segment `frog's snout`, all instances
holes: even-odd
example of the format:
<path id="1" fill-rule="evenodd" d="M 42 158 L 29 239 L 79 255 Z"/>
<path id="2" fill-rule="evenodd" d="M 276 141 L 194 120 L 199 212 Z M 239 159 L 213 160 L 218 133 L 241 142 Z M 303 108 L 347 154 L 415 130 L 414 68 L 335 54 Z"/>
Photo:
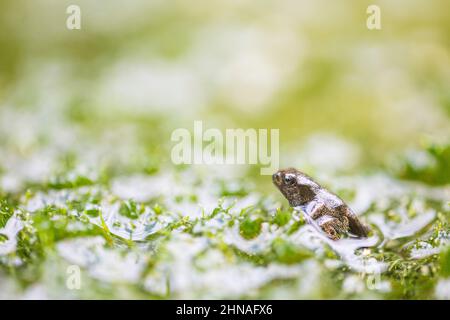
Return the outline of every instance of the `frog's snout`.
<path id="1" fill-rule="evenodd" d="M 279 172 L 276 172 L 276 173 L 272 175 L 272 179 L 275 184 L 277 185 L 281 185 L 282 181 L 282 176 L 281 172 L 277 171 Z"/>

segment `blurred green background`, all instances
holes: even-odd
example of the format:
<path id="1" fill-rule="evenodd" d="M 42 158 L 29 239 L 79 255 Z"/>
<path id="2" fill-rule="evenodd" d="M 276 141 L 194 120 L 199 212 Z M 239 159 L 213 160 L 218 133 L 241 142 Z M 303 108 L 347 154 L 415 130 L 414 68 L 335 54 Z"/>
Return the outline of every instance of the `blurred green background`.
<path id="1" fill-rule="evenodd" d="M 0 5 L 0 95 L 2 107 L 45 114 L 42 125 L 48 130 L 48 123 L 66 121 L 72 126 L 82 123 L 84 135 L 91 129 L 93 135 L 126 125 L 139 133 L 138 140 L 155 144 L 154 134 L 160 146 L 170 142 L 170 131 L 180 126 L 191 128 L 193 119 L 202 119 L 209 127 L 280 128 L 282 149 L 292 151 L 311 134 L 321 133 L 336 136 L 357 144 L 360 149 L 359 162 L 368 165 L 384 163 L 388 154 L 419 146 L 423 138 L 439 142 L 448 142 L 450 101 L 450 21 L 447 1 L 341 1 L 137 1 L 67 1 L 45 0 L 31 1 L 3 0 Z M 381 7 L 382 30 L 368 30 L 366 26 L 366 7 L 375 3 Z M 81 30 L 67 30 L 66 25 L 66 7 L 75 3 L 81 7 Z M 290 161 L 282 156 L 282 164 L 289 165 Z"/>

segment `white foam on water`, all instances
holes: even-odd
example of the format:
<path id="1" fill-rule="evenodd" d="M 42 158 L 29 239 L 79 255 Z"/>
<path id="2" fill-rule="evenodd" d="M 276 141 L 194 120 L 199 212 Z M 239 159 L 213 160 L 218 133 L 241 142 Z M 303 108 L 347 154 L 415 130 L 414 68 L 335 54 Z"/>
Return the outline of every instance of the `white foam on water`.
<path id="1" fill-rule="evenodd" d="M 94 278 L 108 282 L 124 282 L 137 283 L 145 266 L 145 261 L 140 255 L 133 251 L 122 254 L 118 251 L 104 248 L 106 241 L 100 236 L 94 237 L 84 237 L 61 241 L 57 245 L 58 254 L 71 263 L 87 269 L 90 275 Z"/>
<path id="2" fill-rule="evenodd" d="M 444 279 L 440 279 L 436 286 L 435 291 L 435 295 L 437 299 L 448 300 L 450 300 L 450 278 L 446 278 Z"/>
<path id="3" fill-rule="evenodd" d="M 155 233 L 165 227 L 168 223 L 163 223 L 159 221 L 153 211 L 146 207 L 144 212 L 135 219 L 132 219 L 122 215 L 119 212 L 120 204 L 116 202 L 117 203 L 110 204 L 105 200 L 100 207 L 101 214 L 104 222 L 110 232 L 115 235 L 125 239 L 136 241 L 142 241 L 148 236 Z M 89 217 L 90 222 L 100 227 L 104 227 L 100 216 L 96 217 Z"/>
<path id="4" fill-rule="evenodd" d="M 410 251 L 410 259 L 422 259 L 428 257 L 432 255 L 438 254 L 444 250 L 447 249 L 450 244 L 450 230 L 439 230 L 437 237 L 433 239 L 433 244 L 426 241 L 419 241 L 413 244 Z"/>
<path id="5" fill-rule="evenodd" d="M 223 241 L 228 245 L 234 246 L 240 250 L 249 254 L 255 254 L 260 253 L 268 249 L 275 238 L 276 239 L 280 234 L 281 230 L 275 232 L 271 232 L 267 223 L 262 223 L 261 228 L 261 232 L 256 238 L 247 240 L 240 235 L 239 226 L 240 225 L 236 224 L 231 228 L 226 229 L 224 233 Z"/>
<path id="6" fill-rule="evenodd" d="M 436 212 L 431 209 L 425 211 L 420 213 L 414 218 L 409 218 L 403 217 L 402 221 L 400 222 L 391 221 L 386 218 L 384 214 L 380 214 L 376 213 L 369 216 L 369 220 L 373 223 L 377 225 L 380 229 L 385 239 L 395 239 L 412 236 L 425 227 L 434 220 L 436 216 Z"/>
<path id="7" fill-rule="evenodd" d="M 23 200 L 23 208 L 27 211 L 32 213 L 51 205 L 56 207 L 63 208 L 67 207 L 67 202 L 79 200 L 82 197 L 87 194 L 94 194 L 100 192 L 99 186 L 85 186 L 79 188 L 73 189 L 51 190 L 47 192 L 38 192 L 29 199 Z"/>
<path id="8" fill-rule="evenodd" d="M 158 264 L 157 271 L 149 275 L 144 285 L 147 290 L 153 292 L 165 292 L 166 288 L 164 282 L 169 279 L 171 292 L 178 298 L 195 297 L 222 298 L 246 295 L 275 279 L 296 279 L 308 273 L 303 264 L 299 264 L 290 266 L 273 263 L 266 266 L 256 266 L 248 262 L 238 263 L 231 261 L 220 251 L 216 249 L 210 249 L 207 238 L 193 237 L 187 234 L 176 234 L 169 242 L 166 249 L 170 255 L 169 259 Z"/>
<path id="9" fill-rule="evenodd" d="M 415 246 L 411 249 L 410 256 L 411 259 L 422 259 L 432 255 L 440 253 L 442 247 L 433 247 L 430 243 L 423 241 L 421 241 Z"/>
<path id="10" fill-rule="evenodd" d="M 211 294 L 216 297 L 224 297 L 239 296 L 248 294 L 253 290 L 257 289 L 275 279 L 289 279 L 296 278 L 302 275 L 303 268 L 299 265 L 289 266 L 271 263 L 267 266 L 255 266 L 249 263 L 245 263 L 234 265 L 226 264 L 219 268 L 209 269 L 202 273 L 196 274 L 194 285 L 198 290 L 208 292 L 208 296 Z"/>
<path id="11" fill-rule="evenodd" d="M 9 218 L 4 228 L 0 228 L 0 234 L 5 236 L 8 238 L 4 241 L 0 241 L 0 255 L 6 255 L 16 251 L 17 243 L 16 236 L 24 226 L 23 222 L 14 215 Z"/>

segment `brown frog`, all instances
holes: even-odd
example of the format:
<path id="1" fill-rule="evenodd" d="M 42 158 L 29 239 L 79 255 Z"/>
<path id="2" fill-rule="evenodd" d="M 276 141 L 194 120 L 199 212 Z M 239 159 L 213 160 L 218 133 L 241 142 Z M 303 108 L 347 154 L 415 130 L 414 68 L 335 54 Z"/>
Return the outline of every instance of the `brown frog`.
<path id="1" fill-rule="evenodd" d="M 280 170 L 272 176 L 274 183 L 289 202 L 290 206 L 301 209 L 305 213 L 305 217 L 309 223 L 316 223 L 326 234 L 330 239 L 337 240 L 344 234 L 349 233 L 358 237 L 367 237 L 369 231 L 368 227 L 361 223 L 356 215 L 345 203 L 341 198 L 322 187 L 309 176 L 293 168 Z"/>

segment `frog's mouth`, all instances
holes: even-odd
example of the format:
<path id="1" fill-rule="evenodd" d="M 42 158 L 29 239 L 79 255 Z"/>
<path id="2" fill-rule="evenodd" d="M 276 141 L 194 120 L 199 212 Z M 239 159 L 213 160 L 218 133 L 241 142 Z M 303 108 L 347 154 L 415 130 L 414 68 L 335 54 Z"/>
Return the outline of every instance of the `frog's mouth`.
<path id="1" fill-rule="evenodd" d="M 274 184 L 279 187 L 280 185 L 281 187 L 282 181 L 282 174 L 280 172 L 276 172 L 276 173 L 272 175 L 272 179 Z"/>

